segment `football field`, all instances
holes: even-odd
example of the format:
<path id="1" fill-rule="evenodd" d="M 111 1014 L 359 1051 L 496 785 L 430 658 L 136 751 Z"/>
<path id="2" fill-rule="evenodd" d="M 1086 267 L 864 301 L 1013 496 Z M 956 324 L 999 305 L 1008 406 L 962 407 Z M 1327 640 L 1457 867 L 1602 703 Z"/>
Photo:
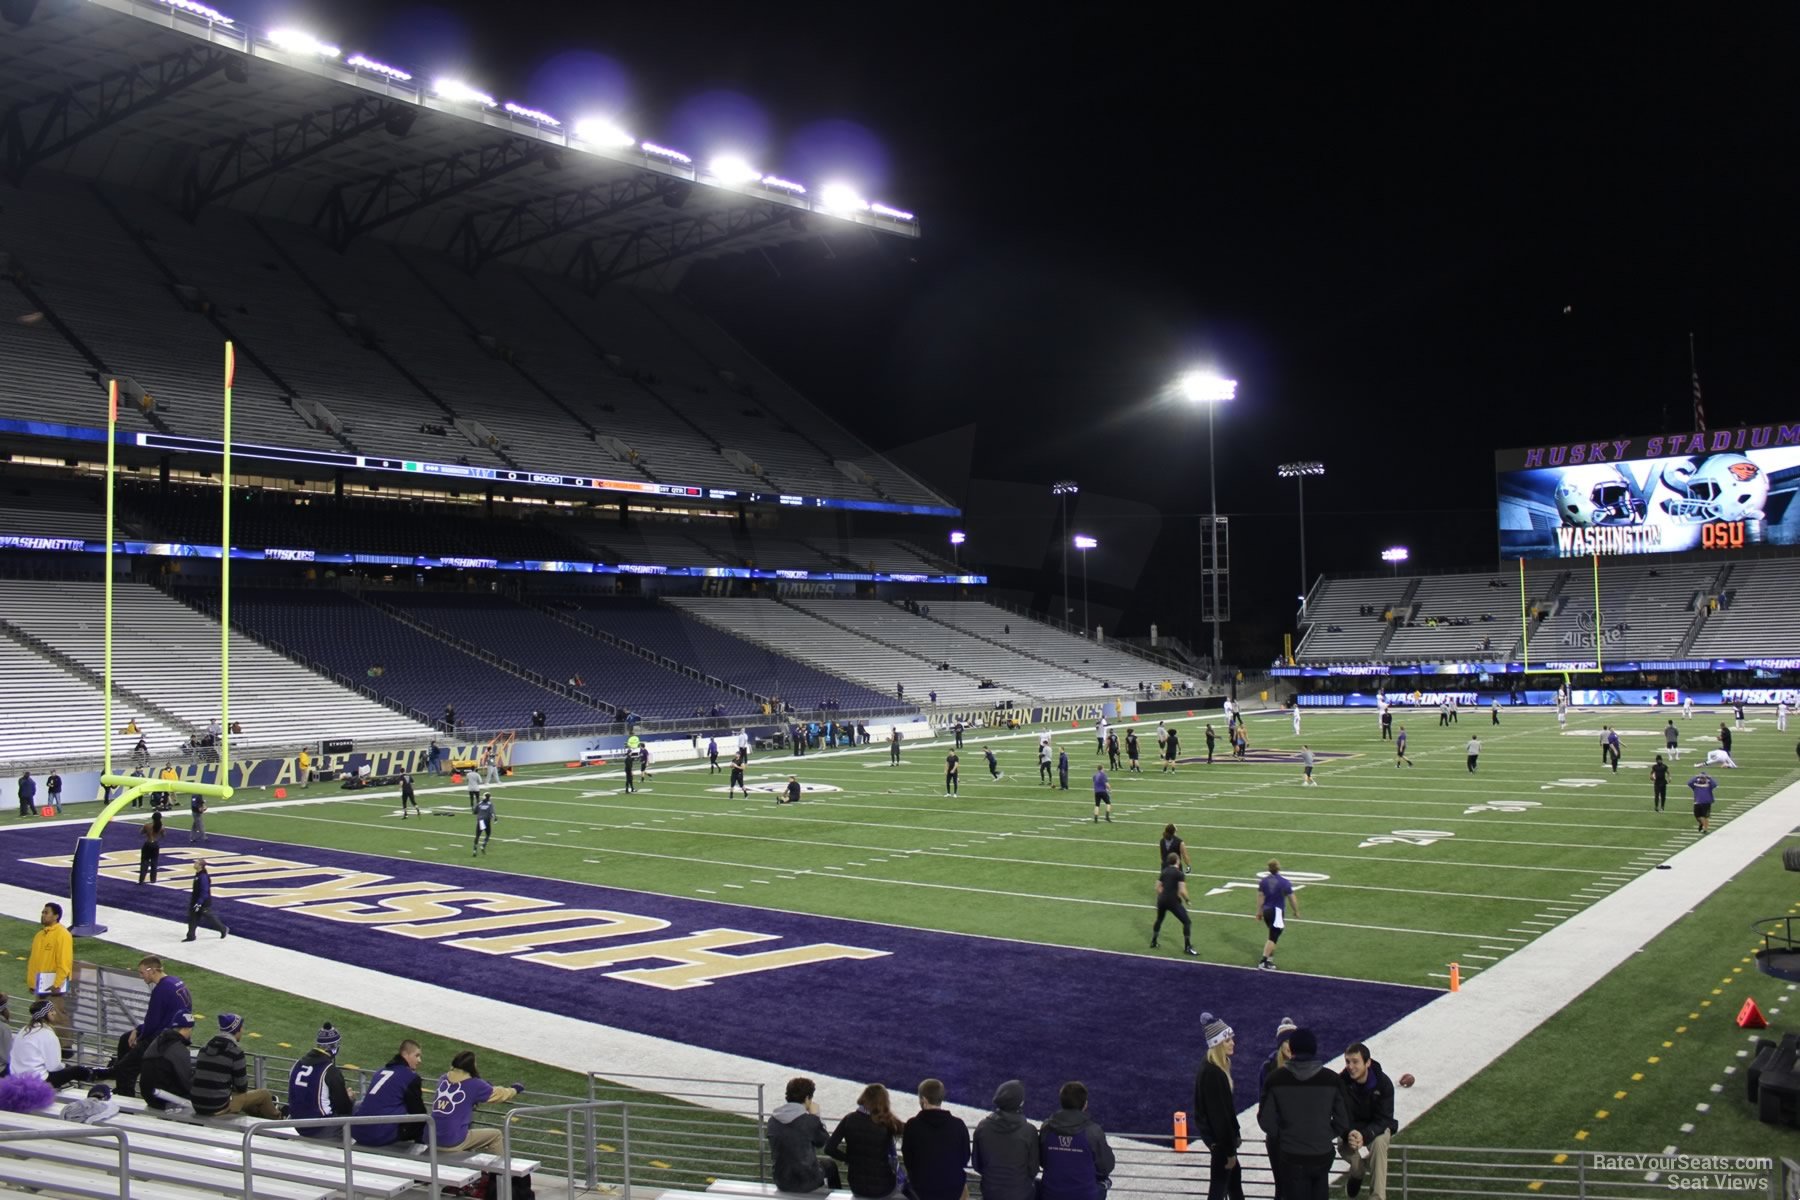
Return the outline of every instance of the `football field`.
<path id="1" fill-rule="evenodd" d="M 726 775 L 692 762 L 662 764 L 629 795 L 617 767 L 535 769 L 494 788 L 498 822 L 482 868 L 794 912 L 1125 953 L 1180 955 L 1176 938 L 1148 947 L 1159 835 L 1174 822 L 1193 859 L 1189 888 L 1201 961 L 1254 966 L 1263 946 L 1254 885 L 1273 857 L 1296 887 L 1300 907 L 1276 958 L 1282 970 L 1413 985 L 1447 987 L 1451 961 L 1467 980 L 1696 839 L 1686 782 L 1717 738 L 1717 714 L 1675 719 L 1684 742 L 1664 813 L 1653 812 L 1648 764 L 1663 748 L 1661 712 L 1618 710 L 1572 713 L 1565 733 L 1545 710 L 1503 710 L 1497 727 L 1483 711 L 1441 728 L 1434 712 L 1397 713 L 1414 766 L 1398 765 L 1371 712 L 1306 711 L 1298 737 L 1286 713 L 1249 717 L 1250 760 L 1204 762 L 1203 721 L 1182 719 L 1182 763 L 1166 775 L 1154 759 L 1154 721 L 1140 721 L 1143 774 L 1112 770 L 1113 820 L 1094 822 L 1091 775 L 1100 765 L 1091 728 L 1054 730 L 1054 749 L 1070 753 L 1070 790 L 1039 782 L 1035 731 L 964 739 L 959 796 L 943 794 L 948 737 L 907 744 L 896 768 L 885 749 L 754 754 L 747 775 L 752 797 L 726 797 Z M 392 794 L 353 795 L 320 784 L 299 795 L 333 802 L 220 808 L 213 827 L 234 836 L 447 863 L 470 862 L 472 825 L 464 788 L 420 778 L 425 819 L 402 822 Z M 1715 827 L 1798 776 L 1794 747 L 1767 719 L 1735 734 L 1736 770 L 1720 770 Z M 1616 773 L 1599 762 L 1602 725 L 1621 731 L 1624 760 Z M 1301 744 L 1316 751 L 1318 787 L 1302 787 Z M 806 790 L 800 805 L 774 802 L 792 773 Z M 1482 739 L 1478 771 L 1466 769 L 1466 741 Z M 1002 775 L 990 777 L 982 747 L 993 747 Z"/>

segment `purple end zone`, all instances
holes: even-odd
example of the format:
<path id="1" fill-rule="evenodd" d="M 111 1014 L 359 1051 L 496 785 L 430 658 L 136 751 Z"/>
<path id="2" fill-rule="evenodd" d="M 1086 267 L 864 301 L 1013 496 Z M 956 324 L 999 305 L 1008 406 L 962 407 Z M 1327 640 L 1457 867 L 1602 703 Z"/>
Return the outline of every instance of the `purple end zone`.
<path id="1" fill-rule="evenodd" d="M 803 965 L 722 980 L 714 985 L 674 991 L 472 951 L 228 899 L 216 906 L 234 934 L 342 962 L 632 1031 L 852 1080 L 879 1081 L 908 1094 L 927 1076 L 943 1078 L 954 1101 L 985 1107 L 998 1083 L 1018 1077 L 1026 1084 L 1028 1116 L 1052 1112 L 1060 1083 L 1079 1078 L 1089 1085 L 1094 1116 L 1116 1133 L 1167 1133 L 1172 1112 L 1191 1108 L 1194 1074 L 1205 1053 L 1198 1014 L 1208 1010 L 1228 1020 L 1239 1036 L 1234 1072 L 1241 1104 L 1254 1102 L 1261 1062 L 1284 1015 L 1314 1029 L 1326 1054 L 1378 1033 L 1439 994 L 1437 990 L 1210 965 L 1180 958 L 1122 955 L 809 916 L 498 872 L 515 848 L 496 853 L 492 869 L 480 870 L 212 835 L 209 848 L 525 896 L 669 920 L 662 937 L 721 927 L 779 935 L 782 941 L 742 947 L 740 954 L 798 944 L 834 942 L 884 951 L 887 957 Z M 68 871 L 19 860 L 72 854 L 76 837 L 71 828 L 9 830 L 0 840 L 8 881 L 59 896 L 68 890 Z M 186 890 L 144 886 L 101 877 L 99 903 L 184 922 Z M 139 841 L 135 825 L 108 828 L 107 850 L 134 850 Z M 577 1053 L 564 1066 L 605 1068 Z M 1165 927 L 1165 945 L 1178 944 L 1179 930 Z"/>

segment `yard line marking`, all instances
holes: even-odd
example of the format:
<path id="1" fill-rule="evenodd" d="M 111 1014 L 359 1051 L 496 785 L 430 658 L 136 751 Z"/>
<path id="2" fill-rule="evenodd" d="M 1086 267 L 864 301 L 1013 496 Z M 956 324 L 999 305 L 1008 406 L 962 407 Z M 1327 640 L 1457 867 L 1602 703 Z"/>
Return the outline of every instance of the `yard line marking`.
<path id="1" fill-rule="evenodd" d="M 743 885 L 730 883 L 726 883 L 722 886 L 733 889 L 743 890 Z"/>
<path id="2" fill-rule="evenodd" d="M 1474 954 L 1475 953 L 1466 953 L 1463 957 L 1471 959 L 1477 959 L 1485 961 L 1498 961 L 1499 956 Z"/>

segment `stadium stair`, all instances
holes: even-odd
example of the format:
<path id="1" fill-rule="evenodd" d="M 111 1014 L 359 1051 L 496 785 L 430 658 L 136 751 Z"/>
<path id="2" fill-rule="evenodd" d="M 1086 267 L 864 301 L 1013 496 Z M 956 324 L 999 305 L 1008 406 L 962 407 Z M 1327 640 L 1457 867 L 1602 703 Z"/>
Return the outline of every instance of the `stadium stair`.
<path id="1" fill-rule="evenodd" d="M 353 308 L 338 303 L 311 274 L 307 272 L 295 256 L 258 221 L 251 221 L 252 225 L 287 268 L 335 312 L 354 312 Z M 370 337 L 365 348 L 380 358 L 421 396 L 441 410 L 449 419 L 453 427 L 460 414 L 395 357 L 392 352 L 382 345 L 378 337 Z M 520 463 L 512 458 L 497 444 L 485 448 L 508 466 L 516 470 L 523 469 Z"/>
<path id="2" fill-rule="evenodd" d="M 175 290 L 185 282 L 152 247 L 143 229 L 132 224 L 111 197 L 95 183 L 91 190 L 101 206 L 143 256 L 167 282 L 175 302 L 194 311 L 218 331 L 222 339 L 232 343 L 237 355 L 249 362 L 272 382 L 290 406 L 299 392 L 287 384 L 249 342 L 220 316 L 217 307 L 209 301 L 197 307 L 186 304 Z M 364 452 L 348 438 L 336 430 L 322 430 L 349 452 L 359 454 Z"/>
<path id="3" fill-rule="evenodd" d="M 1388 622 L 1376 644 L 1373 657 L 1377 659 L 1382 657 L 1393 640 L 1398 629 L 1394 622 Z M 1401 598 L 1397 607 L 1406 609 L 1410 613 L 1422 581 L 1415 576 L 1409 583 Z"/>
<path id="4" fill-rule="evenodd" d="M 14 270 L 9 277 L 9 281 L 73 349 L 94 368 L 93 378 L 104 394 L 106 389 L 103 379 L 116 374 L 80 337 L 33 286 L 23 277 L 23 272 Z M 166 434 L 174 432 L 153 409 L 142 409 L 142 413 L 146 421 L 158 431 Z"/>
<path id="5" fill-rule="evenodd" d="M 626 653 L 638 656 L 660 667 L 758 704 L 773 702 L 773 698 L 728 682 L 601 629 L 562 610 L 526 599 L 521 599 L 524 605 L 578 632 Z"/>
<path id="6" fill-rule="evenodd" d="M 777 603 L 844 631 L 926 664 L 932 664 L 932 660 L 902 645 L 875 636 L 867 631 L 837 620 L 812 609 L 795 604 L 777 595 L 775 599 Z M 949 673 L 979 682 L 984 678 L 979 674 L 950 665 Z"/>
<path id="7" fill-rule="evenodd" d="M 1735 564 L 1725 564 L 1709 589 L 1696 595 L 1693 602 L 1695 614 L 1673 657 L 1678 658 L 1687 658 L 1700 637 L 1711 614 L 1711 607 L 1707 600 L 1712 596 L 1723 595 L 1728 589 L 1735 568 Z"/>
<path id="8" fill-rule="evenodd" d="M 446 644 L 459 652 L 480 660 L 505 673 L 576 704 L 589 708 L 611 719 L 617 714 L 614 707 L 568 687 L 509 660 L 468 640 L 429 623 L 402 608 L 357 592 L 352 591 L 345 594 L 395 620 Z"/>
<path id="9" fill-rule="evenodd" d="M 48 643 L 0 618 L 0 634 L 31 653 L 98 690 L 104 689 L 104 674 L 57 650 Z M 138 693 L 122 686 L 115 681 L 112 691 L 116 702 L 122 700 L 142 714 L 147 714 L 170 728 L 190 736 L 198 736 L 201 731 L 198 727 Z"/>
<path id="10" fill-rule="evenodd" d="M 969 628 L 921 611 L 920 615 L 924 619 L 995 646 L 1008 652 L 1092 680 L 1098 685 L 1105 685 L 1108 681 L 1096 674 L 1070 666 L 1024 648 L 1011 645 Z M 888 601 L 889 607 L 902 608 L 901 603 L 897 601 Z"/>

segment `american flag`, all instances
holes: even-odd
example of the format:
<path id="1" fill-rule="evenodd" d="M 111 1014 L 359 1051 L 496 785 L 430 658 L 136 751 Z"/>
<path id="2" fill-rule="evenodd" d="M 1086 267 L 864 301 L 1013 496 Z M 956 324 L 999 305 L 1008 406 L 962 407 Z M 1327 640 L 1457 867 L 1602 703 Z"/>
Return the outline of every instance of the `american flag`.
<path id="1" fill-rule="evenodd" d="M 1690 362 L 1694 426 L 1696 431 L 1703 433 L 1707 431 L 1703 396 L 1694 355 L 1693 336 L 1690 332 Z"/>

